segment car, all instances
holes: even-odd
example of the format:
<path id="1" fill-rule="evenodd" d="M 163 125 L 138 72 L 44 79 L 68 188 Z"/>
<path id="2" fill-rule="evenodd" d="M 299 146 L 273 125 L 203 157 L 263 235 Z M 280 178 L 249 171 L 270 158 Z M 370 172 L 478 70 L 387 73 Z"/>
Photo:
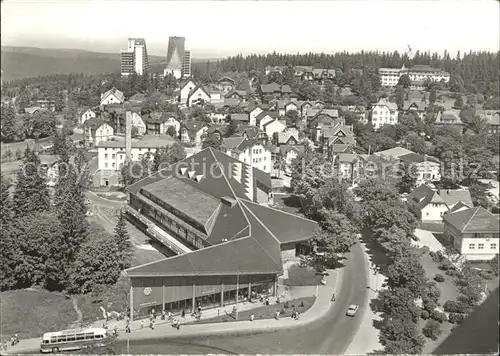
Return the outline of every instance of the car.
<path id="1" fill-rule="evenodd" d="M 354 317 L 356 314 L 359 308 L 359 305 L 351 304 L 348 309 L 346 313 L 347 316 Z"/>

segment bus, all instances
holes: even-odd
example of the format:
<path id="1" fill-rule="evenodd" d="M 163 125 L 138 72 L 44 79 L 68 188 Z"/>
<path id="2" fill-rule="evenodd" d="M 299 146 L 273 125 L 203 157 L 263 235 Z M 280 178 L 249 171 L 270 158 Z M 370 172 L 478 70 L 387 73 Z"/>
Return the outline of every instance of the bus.
<path id="1" fill-rule="evenodd" d="M 50 352 L 55 353 L 62 351 L 73 351 L 82 349 L 88 347 L 98 347 L 105 346 L 110 337 L 104 328 L 87 328 L 85 329 L 74 329 L 44 333 L 41 340 L 40 351 L 42 353 Z"/>

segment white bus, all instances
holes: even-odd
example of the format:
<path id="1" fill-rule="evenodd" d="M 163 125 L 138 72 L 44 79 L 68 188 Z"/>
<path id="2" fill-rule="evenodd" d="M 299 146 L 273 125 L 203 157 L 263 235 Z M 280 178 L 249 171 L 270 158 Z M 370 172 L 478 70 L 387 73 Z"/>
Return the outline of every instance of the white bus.
<path id="1" fill-rule="evenodd" d="M 57 353 L 61 351 L 73 351 L 92 346 L 104 346 L 108 340 L 109 336 L 104 328 L 88 328 L 86 329 L 75 329 L 44 333 L 41 340 L 40 351 L 42 353 L 48 352 Z"/>

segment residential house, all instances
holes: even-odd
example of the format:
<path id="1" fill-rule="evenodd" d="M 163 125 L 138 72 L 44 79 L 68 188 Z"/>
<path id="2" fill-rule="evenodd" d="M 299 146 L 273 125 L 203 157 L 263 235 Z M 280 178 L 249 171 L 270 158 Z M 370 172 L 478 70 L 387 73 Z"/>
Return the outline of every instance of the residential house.
<path id="1" fill-rule="evenodd" d="M 418 91 L 421 90 L 425 90 L 425 82 L 422 80 L 412 80 L 410 84 L 410 90 Z"/>
<path id="2" fill-rule="evenodd" d="M 288 100 L 278 100 L 276 104 L 278 110 L 279 116 L 284 117 L 287 112 L 292 111 L 296 111 L 299 115 L 300 117 L 300 110 L 299 105 L 297 102 Z"/>
<path id="3" fill-rule="evenodd" d="M 357 154 L 353 153 L 340 153 L 335 156 L 333 163 L 334 163 L 334 167 L 339 176 L 344 179 L 348 179 L 353 181 L 359 176 L 360 160 Z"/>
<path id="4" fill-rule="evenodd" d="M 210 103 L 211 101 L 211 95 L 209 91 L 203 86 L 201 85 L 197 85 L 189 94 L 187 100 L 187 107 L 190 107 L 194 105 L 203 105 L 203 103 Z"/>
<path id="5" fill-rule="evenodd" d="M 499 218 L 482 207 L 475 207 L 443 215 L 445 237 L 447 238 L 466 260 L 479 261 L 484 261 L 493 259 L 499 252 Z"/>
<path id="6" fill-rule="evenodd" d="M 229 115 L 224 112 L 211 112 L 213 113 L 209 113 L 208 116 L 213 124 L 222 124 L 226 122 L 226 117 Z"/>
<path id="7" fill-rule="evenodd" d="M 260 106 L 254 105 L 252 105 L 248 107 L 247 108 L 246 112 L 247 111 L 249 118 L 249 125 L 253 126 L 257 126 L 257 118 L 264 110 Z"/>
<path id="8" fill-rule="evenodd" d="M 42 111 L 47 110 L 35 105 L 34 107 L 28 107 L 24 108 L 25 113 L 30 114 L 28 115 L 32 115 L 34 114 L 38 111 Z"/>
<path id="9" fill-rule="evenodd" d="M 415 153 L 409 153 L 397 157 L 399 161 L 403 164 L 406 169 L 411 171 L 411 167 L 415 167 L 417 176 L 417 184 L 421 184 L 427 182 L 436 181 L 441 179 L 441 163 L 436 159 L 432 157 L 426 155 L 422 155 Z"/>
<path id="10" fill-rule="evenodd" d="M 285 164 L 289 167 L 294 159 L 295 159 L 301 154 L 305 152 L 305 146 L 303 145 L 281 145 L 283 146 L 279 146 L 279 154 L 283 159 Z"/>
<path id="11" fill-rule="evenodd" d="M 185 105 L 188 101 L 190 94 L 197 86 L 196 82 L 191 78 L 187 78 L 180 86 L 179 97 L 179 102 L 181 105 Z"/>
<path id="12" fill-rule="evenodd" d="M 212 137 L 220 141 L 226 133 L 228 128 L 228 125 L 221 124 L 223 125 L 214 124 L 209 127 L 206 133 L 209 137 Z"/>
<path id="13" fill-rule="evenodd" d="M 295 66 L 294 69 L 294 73 L 295 77 L 303 80 L 312 81 L 314 78 L 313 70 L 312 66 Z"/>
<path id="14" fill-rule="evenodd" d="M 114 134 L 114 129 L 111 123 L 105 121 L 99 118 L 91 118 L 86 121 L 84 125 L 84 141 L 86 146 L 96 146 L 102 141 L 109 141 Z"/>
<path id="15" fill-rule="evenodd" d="M 404 101 L 404 103 L 403 108 L 405 113 L 409 113 L 411 112 L 416 113 L 421 120 L 425 119 L 425 114 L 428 106 L 426 102 L 420 101 L 418 101 L 414 100 L 416 101 Z"/>
<path id="16" fill-rule="evenodd" d="M 248 124 L 249 122 L 249 115 L 247 114 L 240 114 L 232 113 L 234 114 L 230 114 L 231 118 L 231 121 L 235 121 L 239 123 Z"/>
<path id="17" fill-rule="evenodd" d="M 95 186 L 113 186 L 120 185 L 120 171 L 123 165 L 126 161 L 126 147 L 124 138 L 98 142 L 100 143 L 97 146 L 98 153 L 97 158 L 97 166 L 95 175 L 93 177 Z M 174 144 L 176 141 L 168 135 L 154 136 L 147 135 L 139 139 L 132 139 L 131 146 L 131 154 L 130 159 L 133 161 L 141 161 L 144 157 L 144 155 L 148 155 L 151 162 L 157 149 Z"/>
<path id="18" fill-rule="evenodd" d="M 114 87 L 109 90 L 101 94 L 100 99 L 100 106 L 103 106 L 111 104 L 123 104 L 125 100 L 124 93 Z"/>
<path id="19" fill-rule="evenodd" d="M 221 102 L 223 103 L 213 104 L 216 107 L 221 107 L 226 108 L 238 106 L 241 106 L 242 101 L 240 99 L 236 98 L 223 98 L 225 99 Z"/>
<path id="20" fill-rule="evenodd" d="M 320 149 L 324 155 L 328 157 L 333 163 L 337 155 L 342 154 L 352 153 L 353 149 L 356 145 L 356 142 L 352 126 L 341 122 L 334 126 L 330 126 L 322 127 L 320 132 L 318 141 L 319 143 Z"/>
<path id="21" fill-rule="evenodd" d="M 299 142 L 299 134 L 298 130 L 294 129 L 287 129 L 284 131 L 279 133 L 278 136 L 278 145 L 297 145 Z"/>
<path id="22" fill-rule="evenodd" d="M 147 128 L 146 129 L 147 134 L 152 135 L 163 135 L 167 134 L 168 128 L 172 126 L 175 130 L 175 136 L 176 138 L 179 134 L 181 124 L 179 119 L 177 113 L 171 112 L 153 112 L 144 116 L 144 120 L 146 123 Z"/>
<path id="23" fill-rule="evenodd" d="M 263 112 L 256 117 L 256 126 L 260 128 L 261 130 L 265 131 L 268 137 L 272 137 L 275 132 L 279 133 L 286 129 L 286 122 L 282 121 L 283 120 L 278 120 L 278 112 Z"/>
<path id="24" fill-rule="evenodd" d="M 446 204 L 450 210 L 456 211 L 461 206 L 473 207 L 473 203 L 471 195 L 469 190 L 465 189 L 438 189 L 437 191 L 440 196 Z"/>
<path id="25" fill-rule="evenodd" d="M 273 99 L 281 99 L 290 98 L 292 91 L 289 85 L 281 85 L 274 83 L 266 84 L 260 86 L 261 91 L 262 95 L 264 101 L 268 102 Z"/>
<path id="26" fill-rule="evenodd" d="M 304 119 L 309 123 L 311 123 L 315 119 L 321 116 L 327 116 L 331 118 L 333 120 L 335 120 L 339 118 L 339 113 L 337 109 L 333 109 L 313 108 L 309 108 L 305 113 Z"/>
<path id="27" fill-rule="evenodd" d="M 326 69 L 323 68 L 319 69 L 314 69 L 312 70 L 314 79 L 318 81 L 330 80 L 334 80 L 336 75 L 335 69 Z"/>
<path id="28" fill-rule="evenodd" d="M 449 209 L 445 201 L 441 197 L 438 192 L 433 190 L 425 184 L 422 184 L 410 193 L 407 198 L 407 203 L 409 208 L 419 219 L 422 223 L 442 223 L 442 219 L 444 215 Z"/>
<path id="29" fill-rule="evenodd" d="M 492 135 L 498 135 L 500 132 L 500 113 L 498 112 L 493 115 L 487 117 L 488 133 Z"/>
<path id="30" fill-rule="evenodd" d="M 96 113 L 92 110 L 90 108 L 86 108 L 86 109 L 81 110 L 78 115 L 78 122 L 80 125 L 84 125 L 84 124 L 88 119 L 97 117 L 96 116 Z"/>
<path id="31" fill-rule="evenodd" d="M 270 174 L 272 169 L 271 152 L 268 145 L 255 138 L 251 139 L 246 137 L 234 137 L 224 138 L 223 139 L 222 151 L 228 155 L 255 168 Z"/>
<path id="32" fill-rule="evenodd" d="M 390 149 L 374 153 L 374 155 L 388 159 L 396 159 L 400 157 L 401 156 L 409 154 L 414 154 L 414 152 L 409 150 L 402 147 L 395 147 Z"/>
<path id="33" fill-rule="evenodd" d="M 193 120 L 191 121 L 187 121 L 181 124 L 180 129 L 180 136 L 181 142 L 194 145 L 201 145 L 203 138 L 206 134 L 208 130 L 208 125 L 200 121 Z"/>
<path id="34" fill-rule="evenodd" d="M 209 102 L 213 105 L 218 106 L 223 105 L 224 101 L 225 101 L 224 92 L 218 89 L 218 87 L 212 86 L 204 86 L 205 90 L 208 92 L 210 97 Z"/>
<path id="35" fill-rule="evenodd" d="M 124 109 L 121 112 L 110 116 L 110 121 L 115 129 L 115 134 L 120 133 L 124 134 L 126 129 L 126 113 Z M 131 121 L 132 127 L 135 127 L 137 131 L 137 134 L 142 135 L 146 134 L 146 124 L 143 119 L 141 115 L 139 110 L 134 109 L 130 111 L 131 117 Z"/>
<path id="36" fill-rule="evenodd" d="M 443 112 L 438 112 L 434 125 L 434 126 L 439 127 L 447 126 L 451 128 L 458 133 L 462 134 L 465 126 L 459 116 L 457 112 L 451 110 L 447 110 Z"/>
<path id="37" fill-rule="evenodd" d="M 371 113 L 371 118 L 372 124 L 375 130 L 380 128 L 385 125 L 394 125 L 398 123 L 398 109 L 396 104 L 391 102 L 384 98 L 381 98 L 373 107 Z"/>
<path id="38" fill-rule="evenodd" d="M 273 72 L 276 72 L 282 74 L 283 71 L 285 67 L 283 66 L 266 66 L 265 68 L 265 72 L 266 76 Z"/>
<path id="39" fill-rule="evenodd" d="M 245 138 L 252 139 L 256 139 L 263 144 L 267 144 L 269 140 L 269 136 L 266 133 L 266 132 L 255 126 L 246 126 L 246 127 L 242 125 L 242 126 L 238 128 L 238 134 Z"/>
<path id="40" fill-rule="evenodd" d="M 235 89 L 236 85 L 235 86 L 235 81 L 231 78 L 227 77 L 223 77 L 217 81 L 218 88 L 225 93 L 231 92 L 231 91 Z"/>
<path id="41" fill-rule="evenodd" d="M 244 90 L 231 90 L 224 95 L 224 98 L 229 99 L 234 99 L 240 101 L 238 102 L 242 102 L 246 101 L 247 92 Z"/>

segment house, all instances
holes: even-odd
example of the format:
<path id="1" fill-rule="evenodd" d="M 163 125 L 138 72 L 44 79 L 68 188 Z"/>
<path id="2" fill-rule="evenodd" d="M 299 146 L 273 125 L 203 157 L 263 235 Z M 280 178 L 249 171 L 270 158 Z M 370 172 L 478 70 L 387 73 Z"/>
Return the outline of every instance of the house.
<path id="1" fill-rule="evenodd" d="M 283 263 L 306 250 L 305 245 L 318 226 L 316 222 L 265 206 L 272 200 L 271 176 L 212 148 L 207 148 L 173 166 L 127 187 L 129 199 L 128 214 L 138 221 L 138 227 L 149 232 L 151 236 L 178 255 L 126 270 L 126 275 L 131 279 L 130 310 L 141 316 L 148 316 L 152 309 L 177 313 L 187 309 L 189 313 L 197 309 L 224 307 L 237 303 L 236 293 L 255 299 L 260 295 L 277 295 L 278 275 L 283 274 Z M 215 168 L 214 174 L 206 174 L 204 168 L 207 164 Z"/>
<path id="2" fill-rule="evenodd" d="M 486 122 L 487 120 L 488 129 L 488 133 L 492 135 L 498 135 L 500 132 L 500 113 L 498 112 L 490 116 L 488 116 Z"/>
<path id="3" fill-rule="evenodd" d="M 336 156 L 341 153 L 350 153 L 356 145 L 355 135 L 354 137 L 353 129 L 351 125 L 345 125 L 342 123 L 338 123 L 337 125 L 333 126 L 322 127 L 318 136 L 318 140 L 321 152 L 329 158 L 333 163 Z"/>
<path id="4" fill-rule="evenodd" d="M 318 81 L 331 80 L 335 79 L 336 74 L 335 69 L 326 69 L 320 68 L 322 69 L 313 69 L 312 71 L 314 79 Z"/>
<path id="5" fill-rule="evenodd" d="M 323 118 L 327 116 L 333 120 L 333 121 L 338 119 L 339 117 L 339 113 L 337 109 L 333 109 L 313 108 L 309 108 L 305 113 L 305 117 L 304 117 L 307 121 L 309 123 L 313 122 L 315 119 L 319 118 Z"/>
<path id="6" fill-rule="evenodd" d="M 103 106 L 111 104 L 123 104 L 125 100 L 124 94 L 120 91 L 114 87 L 109 90 L 101 94 L 100 99 L 100 106 Z"/>
<path id="7" fill-rule="evenodd" d="M 404 106 L 403 104 L 404 112 L 407 113 L 413 112 L 416 113 L 421 120 L 425 119 L 425 114 L 428 106 L 426 102 L 420 101 L 415 101 L 404 101 Z"/>
<path id="8" fill-rule="evenodd" d="M 235 121 L 239 123 L 242 123 L 247 124 L 249 121 L 249 115 L 247 114 L 240 114 L 232 113 L 234 114 L 230 114 L 231 120 L 231 121 Z"/>
<path id="9" fill-rule="evenodd" d="M 479 261 L 492 260 L 499 252 L 499 218 L 482 207 L 474 207 L 472 208 L 446 214 L 443 216 L 445 236 L 454 247 L 466 260 Z"/>
<path id="10" fill-rule="evenodd" d="M 229 126 L 227 125 L 222 124 L 222 125 L 215 124 L 208 127 L 206 134 L 207 136 L 212 137 L 219 141 L 226 135 L 227 130 Z"/>
<path id="11" fill-rule="evenodd" d="M 460 118 L 457 112 L 450 110 L 446 110 L 442 112 L 438 112 L 434 125 L 437 127 L 441 127 L 446 126 L 451 128 L 458 133 L 461 134 L 463 133 L 464 124 Z"/>
<path id="12" fill-rule="evenodd" d="M 294 68 L 294 73 L 295 77 L 305 80 L 311 81 L 314 79 L 313 70 L 312 66 L 297 66 L 295 67 Z"/>
<path id="13" fill-rule="evenodd" d="M 455 190 L 438 189 L 438 193 L 450 210 L 456 211 L 462 207 L 465 206 L 469 207 L 473 207 L 473 203 L 471 195 L 469 190 L 465 189 L 453 189 Z"/>
<path id="14" fill-rule="evenodd" d="M 179 103 L 182 105 L 186 105 L 188 98 L 190 94 L 197 86 L 196 82 L 191 78 L 187 78 L 180 86 L 179 95 Z"/>
<path id="15" fill-rule="evenodd" d="M 411 170 L 411 167 L 415 167 L 417 176 L 417 184 L 421 184 L 425 182 L 429 182 L 439 180 L 441 179 L 441 163 L 436 159 L 432 157 L 425 155 L 425 156 L 415 153 L 409 153 L 407 154 L 401 155 L 397 158 L 404 166 L 407 170 Z"/>
<path id="16" fill-rule="evenodd" d="M 125 133 L 126 125 L 126 113 L 124 109 L 118 113 L 110 116 L 110 121 L 115 129 L 115 133 Z M 140 111 L 134 109 L 130 111 L 132 127 L 135 127 L 137 131 L 137 134 L 142 135 L 146 134 L 146 124 L 140 114 Z"/>
<path id="17" fill-rule="evenodd" d="M 126 146 L 124 138 L 105 141 L 100 141 L 97 147 L 98 154 L 97 157 L 97 165 L 96 172 L 93 178 L 95 186 L 115 186 L 120 185 L 120 171 L 123 165 L 126 161 Z M 156 150 L 174 144 L 176 141 L 171 137 L 167 135 L 157 136 L 148 136 L 138 139 L 132 139 L 131 144 L 131 155 L 130 159 L 135 162 L 140 161 L 147 155 L 152 162 Z"/>
<path id="18" fill-rule="evenodd" d="M 208 116 L 213 124 L 222 124 L 226 122 L 226 117 L 229 115 L 224 112 L 211 112 L 213 113 L 209 113 Z"/>
<path id="19" fill-rule="evenodd" d="M 279 155 L 283 158 L 284 162 L 287 166 L 290 166 L 293 160 L 295 159 L 301 154 L 305 152 L 305 146 L 303 145 L 281 145 L 283 146 L 279 146 Z"/>
<path id="20" fill-rule="evenodd" d="M 232 157 L 264 172 L 271 173 L 272 167 L 271 156 L 271 152 L 268 146 L 256 138 L 238 137 L 223 138 L 223 152 Z"/>
<path id="21" fill-rule="evenodd" d="M 373 107 L 371 113 L 371 118 L 372 124 L 375 130 L 380 128 L 385 125 L 394 125 L 398 123 L 398 109 L 396 104 L 388 101 L 387 99 L 381 98 Z"/>
<path id="22" fill-rule="evenodd" d="M 193 121 L 188 121 L 181 124 L 180 129 L 180 136 L 181 142 L 194 145 L 201 145 L 203 137 L 208 131 L 208 125 L 200 121 L 192 120 Z"/>
<path id="23" fill-rule="evenodd" d="M 287 112 L 292 111 L 296 111 L 300 116 L 300 108 L 298 103 L 294 101 L 286 100 L 279 100 L 276 102 L 276 106 L 278 110 L 279 116 L 284 117 Z"/>
<path id="24" fill-rule="evenodd" d="M 257 118 L 264 110 L 260 106 L 254 105 L 250 105 L 252 106 L 247 107 L 247 110 L 249 118 L 249 125 L 253 126 L 257 126 Z"/>
<path id="25" fill-rule="evenodd" d="M 381 151 L 374 153 L 374 155 L 388 159 L 396 159 L 400 157 L 401 156 L 409 154 L 413 154 L 415 153 L 411 151 L 402 147 L 396 147 L 387 150 Z"/>
<path id="26" fill-rule="evenodd" d="M 273 119 L 275 120 L 266 123 L 261 126 L 261 130 L 265 131 L 268 136 L 269 137 L 273 137 L 276 132 L 278 134 L 287 128 L 286 123 L 284 120 Z"/>
<path id="27" fill-rule="evenodd" d="M 265 68 L 265 72 L 266 76 L 273 72 L 277 72 L 277 73 L 281 74 L 285 68 L 284 66 L 266 66 Z"/>
<path id="28" fill-rule="evenodd" d="M 411 80 L 410 86 L 410 90 L 416 90 L 414 91 L 423 90 L 425 89 L 425 84 L 424 80 Z"/>
<path id="29" fill-rule="evenodd" d="M 86 146 L 96 146 L 102 141 L 108 141 L 114 134 L 114 129 L 109 122 L 107 122 L 99 118 L 91 118 L 86 121 L 84 125 L 84 141 Z"/>
<path id="30" fill-rule="evenodd" d="M 218 88 L 225 93 L 227 93 L 235 89 L 236 85 L 235 86 L 235 81 L 231 78 L 227 77 L 223 77 L 217 81 Z"/>
<path id="31" fill-rule="evenodd" d="M 96 116 L 96 113 L 92 110 L 90 108 L 86 108 L 86 109 L 81 110 L 78 115 L 78 122 L 80 125 L 84 125 L 84 124 L 88 119 L 97 117 Z"/>
<path id="32" fill-rule="evenodd" d="M 205 103 L 210 103 L 211 101 L 211 95 L 209 91 L 203 86 L 202 85 L 198 85 L 190 92 L 187 98 L 187 107 L 190 107 L 194 105 L 202 105 Z"/>
<path id="33" fill-rule="evenodd" d="M 281 99 L 290 98 L 292 91 L 289 85 L 281 85 L 274 83 L 269 83 L 271 84 L 266 84 L 259 86 L 262 94 L 262 99 L 267 102 L 273 99 Z"/>
<path id="34" fill-rule="evenodd" d="M 218 89 L 218 87 L 212 86 L 206 86 L 204 87 L 209 96 L 210 96 L 209 101 L 212 105 L 218 106 L 223 105 L 224 101 L 225 101 L 224 92 Z"/>
<path id="35" fill-rule="evenodd" d="M 35 107 L 28 107 L 24 108 L 25 113 L 30 114 L 28 115 L 32 115 L 34 114 L 38 111 L 43 111 L 44 109 L 38 106 L 33 106 Z"/>
<path id="36" fill-rule="evenodd" d="M 407 198 L 407 203 L 409 208 L 419 219 L 422 223 L 442 223 L 442 219 L 444 215 L 449 209 L 445 201 L 441 197 L 438 192 L 433 190 L 425 184 L 422 184 L 410 193 Z"/>
<path id="37" fill-rule="evenodd" d="M 253 126 L 243 126 L 242 124 L 242 126 L 238 128 L 238 134 L 245 138 L 252 139 L 256 139 L 263 144 L 267 144 L 269 140 L 269 136 L 266 133 L 266 132 L 257 127 Z"/>
<path id="38" fill-rule="evenodd" d="M 299 134 L 298 130 L 294 129 L 287 129 L 287 130 L 278 134 L 278 145 L 297 145 L 299 141 Z"/>
<path id="39" fill-rule="evenodd" d="M 224 96 L 225 99 L 232 99 L 237 100 L 240 102 L 242 102 L 246 100 L 247 92 L 244 90 L 232 90 L 228 92 Z"/>
<path id="40" fill-rule="evenodd" d="M 147 115 L 144 115 L 144 120 L 146 123 L 146 130 L 147 134 L 154 135 L 163 135 L 167 134 L 169 127 L 173 127 L 175 130 L 175 137 L 179 136 L 179 132 L 181 124 L 179 119 L 177 113 L 171 112 L 153 112 Z"/>
<path id="41" fill-rule="evenodd" d="M 341 178 L 346 179 L 353 180 L 358 177 L 359 173 L 360 163 L 359 157 L 354 153 L 340 153 L 335 156 L 333 163 L 334 163 L 334 167 L 338 174 Z"/>

